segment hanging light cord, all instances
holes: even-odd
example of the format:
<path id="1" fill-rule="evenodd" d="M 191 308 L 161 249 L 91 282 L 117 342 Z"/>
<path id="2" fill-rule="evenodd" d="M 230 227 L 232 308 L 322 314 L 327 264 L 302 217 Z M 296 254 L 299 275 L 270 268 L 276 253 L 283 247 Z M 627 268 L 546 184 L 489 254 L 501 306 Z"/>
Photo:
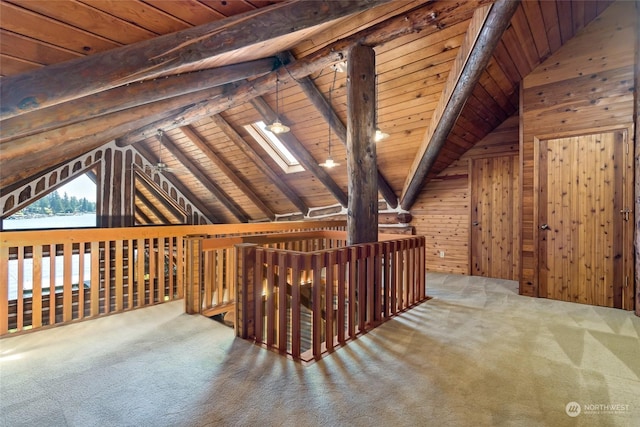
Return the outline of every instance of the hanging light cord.
<path id="1" fill-rule="evenodd" d="M 279 79 L 277 76 L 276 83 L 276 120 L 278 121 L 280 120 L 279 113 L 279 100 L 278 89 L 279 83 Z"/>
<path id="2" fill-rule="evenodd" d="M 331 137 L 332 131 L 333 115 L 332 96 L 335 86 L 336 79 L 337 75 L 337 70 L 334 70 L 334 75 L 331 87 L 330 86 L 329 97 L 329 126 L 328 145 L 329 157 L 331 157 Z"/>

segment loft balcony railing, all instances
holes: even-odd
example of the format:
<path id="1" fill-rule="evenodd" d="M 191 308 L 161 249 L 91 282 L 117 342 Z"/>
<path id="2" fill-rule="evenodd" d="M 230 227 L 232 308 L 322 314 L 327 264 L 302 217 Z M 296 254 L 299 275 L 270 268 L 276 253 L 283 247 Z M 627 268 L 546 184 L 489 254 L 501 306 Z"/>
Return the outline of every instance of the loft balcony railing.
<path id="1" fill-rule="evenodd" d="M 319 358 L 403 311 L 426 300 L 425 275 L 425 237 L 419 236 L 380 235 L 380 242 L 347 246 L 345 231 L 322 230 L 318 231 L 217 238 L 206 236 L 193 236 L 187 240 L 185 252 L 187 261 L 185 299 L 188 312 L 210 315 L 235 309 L 234 323 L 237 335 L 297 360 L 308 362 Z M 219 295 L 231 295 L 235 292 L 234 307 Z M 228 275 L 233 269 L 235 278 Z"/>
<path id="2" fill-rule="evenodd" d="M 0 336 L 75 322 L 184 298 L 185 312 L 210 316 L 222 313 L 232 313 L 236 334 L 297 360 L 306 361 L 315 360 L 401 312 L 426 299 L 425 278 L 425 238 L 420 236 L 380 235 L 379 242 L 346 246 L 345 221 L 226 225 L 148 227 L 132 228 L 2 232 L 0 239 Z"/>
<path id="3" fill-rule="evenodd" d="M 207 235 L 216 238 L 304 230 L 337 229 L 345 225 L 341 222 L 325 221 L 226 225 L 177 226 L 98 229 L 39 230 L 35 231 L 5 231 L 0 234 L 0 336 L 93 318 L 184 298 L 186 261 L 184 249 L 186 235 Z M 215 265 L 214 270 L 207 270 L 207 277 L 218 277 L 223 293 L 216 294 L 214 289 L 209 291 L 209 306 L 215 305 L 213 300 L 233 304 L 235 299 L 233 268 L 233 258 L 216 252 L 212 256 L 221 262 L 209 260 L 209 265 Z"/>

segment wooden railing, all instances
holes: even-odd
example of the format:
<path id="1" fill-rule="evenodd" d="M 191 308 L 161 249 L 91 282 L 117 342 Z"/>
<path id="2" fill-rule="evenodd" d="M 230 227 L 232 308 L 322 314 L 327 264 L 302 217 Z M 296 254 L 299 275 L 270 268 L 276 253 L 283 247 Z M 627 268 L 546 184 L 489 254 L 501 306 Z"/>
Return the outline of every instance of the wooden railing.
<path id="1" fill-rule="evenodd" d="M 237 246 L 238 295 L 237 314 L 237 332 L 239 336 L 253 340 L 297 360 L 308 361 L 318 358 L 402 311 L 426 299 L 425 280 L 425 237 L 381 236 L 381 242 L 351 246 L 344 246 L 345 233 L 320 233 L 314 236 L 288 235 L 285 242 L 275 243 L 281 236 L 270 236 L 248 243 L 252 238 Z M 288 249 L 293 245 L 306 246 L 310 251 Z M 292 243 L 303 236 L 306 243 Z M 271 247 L 263 247 L 271 240 Z"/>
<path id="2" fill-rule="evenodd" d="M 185 290 L 184 280 L 203 280 L 184 275 L 195 270 L 185 268 L 185 242 L 199 241 L 193 238 L 183 240 L 183 236 L 194 235 L 214 236 L 220 238 L 298 230 L 338 229 L 344 226 L 343 222 L 318 222 L 259 223 L 253 224 L 149 227 L 31 231 L 5 231 L 0 234 L 0 336 L 13 333 L 82 320 L 182 298 Z M 210 294 L 204 293 L 207 308 L 221 302 L 233 303 L 235 269 L 231 252 L 227 249 L 222 252 L 212 252 L 203 262 L 208 264 L 207 277 L 215 277 L 229 293 L 216 293 L 213 287 Z M 186 291 L 191 292 L 194 288 L 189 286 Z"/>

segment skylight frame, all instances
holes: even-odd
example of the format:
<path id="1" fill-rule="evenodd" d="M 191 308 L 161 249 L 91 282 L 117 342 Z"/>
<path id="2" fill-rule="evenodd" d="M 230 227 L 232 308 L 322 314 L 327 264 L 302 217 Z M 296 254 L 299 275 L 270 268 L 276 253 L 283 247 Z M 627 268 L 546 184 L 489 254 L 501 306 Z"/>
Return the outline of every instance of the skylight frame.
<path id="1" fill-rule="evenodd" d="M 289 151 L 281 140 L 274 134 L 266 129 L 266 124 L 262 121 L 257 121 L 244 127 L 254 139 L 281 168 L 286 173 L 300 172 L 305 170 L 295 156 Z"/>

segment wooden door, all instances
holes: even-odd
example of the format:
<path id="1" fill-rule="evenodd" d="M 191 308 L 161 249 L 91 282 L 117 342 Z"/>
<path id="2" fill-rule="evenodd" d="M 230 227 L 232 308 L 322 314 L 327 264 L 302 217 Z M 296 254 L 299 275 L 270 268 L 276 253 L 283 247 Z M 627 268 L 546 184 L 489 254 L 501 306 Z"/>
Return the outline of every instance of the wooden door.
<path id="1" fill-rule="evenodd" d="M 519 224 L 518 219 L 520 215 L 518 156 L 500 156 L 488 158 L 473 159 L 471 165 L 471 204 L 472 208 L 471 221 L 471 275 L 514 280 L 519 280 L 520 245 L 519 240 Z"/>
<path id="2" fill-rule="evenodd" d="M 630 183 L 626 183 L 629 157 L 625 131 L 613 131 L 604 133 L 540 141 L 539 174 L 540 183 L 538 236 L 539 246 L 539 296 L 554 299 L 608 307 L 627 308 L 623 303 L 624 293 L 628 292 L 629 276 L 628 267 L 632 249 L 630 226 L 632 226 L 629 198 Z"/>

